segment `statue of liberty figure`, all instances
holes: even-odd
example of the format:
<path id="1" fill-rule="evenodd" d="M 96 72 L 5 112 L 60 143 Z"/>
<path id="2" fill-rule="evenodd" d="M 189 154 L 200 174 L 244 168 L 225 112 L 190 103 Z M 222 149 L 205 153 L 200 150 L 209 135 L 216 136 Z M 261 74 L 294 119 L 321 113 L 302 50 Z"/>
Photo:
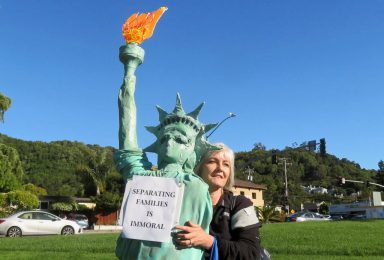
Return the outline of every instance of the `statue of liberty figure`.
<path id="1" fill-rule="evenodd" d="M 119 149 L 115 154 L 116 165 L 126 182 L 136 175 L 175 178 L 185 185 L 179 221 L 181 225 L 188 221 L 198 224 L 208 233 L 212 215 L 212 205 L 207 184 L 192 171 L 202 154 L 211 149 L 220 149 L 206 142 L 205 133 L 217 125 L 213 124 L 205 125 L 199 122 L 198 116 L 204 103 L 188 114 L 184 111 L 179 94 L 177 95 L 176 104 L 174 110 L 168 113 L 158 106 L 159 120 L 159 125 L 145 128 L 156 136 L 156 142 L 144 149 L 140 149 L 137 142 L 136 123 L 136 108 L 134 95 L 136 80 L 134 73 L 137 67 L 143 62 L 144 50 L 138 45 L 145 37 L 149 38 L 153 32 L 138 32 L 140 23 L 145 27 L 140 16 L 145 15 L 153 23 L 149 25 L 153 31 L 154 25 L 166 9 L 161 8 L 152 13 L 140 15 L 136 14 L 129 18 L 123 28 L 125 39 L 130 38 L 126 45 L 120 47 L 120 60 L 124 65 L 124 80 L 119 92 L 118 100 L 119 112 Z M 203 259 L 203 249 L 191 247 L 180 250 L 171 241 L 168 243 L 130 239 L 120 235 L 117 241 L 116 254 L 119 259 Z M 153 152 L 158 154 L 158 170 L 151 171 L 152 164 L 148 161 L 145 152 Z"/>

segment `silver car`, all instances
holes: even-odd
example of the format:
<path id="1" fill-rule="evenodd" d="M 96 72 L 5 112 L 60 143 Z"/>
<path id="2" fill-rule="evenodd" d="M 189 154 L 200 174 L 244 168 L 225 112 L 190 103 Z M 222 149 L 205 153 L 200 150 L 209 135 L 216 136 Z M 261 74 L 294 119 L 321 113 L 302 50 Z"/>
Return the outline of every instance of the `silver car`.
<path id="1" fill-rule="evenodd" d="M 70 235 L 82 233 L 82 229 L 76 222 L 59 218 L 59 217 L 50 213 L 42 211 L 22 211 L 5 218 L 0 218 L 0 235 L 5 235 L 11 237 L 15 237 L 27 235 L 42 235 L 55 234 Z"/>
<path id="2" fill-rule="evenodd" d="M 318 213 L 308 212 L 298 212 L 294 214 L 293 214 L 286 219 L 287 222 L 295 222 L 314 221 L 327 221 L 331 220 L 330 216 L 328 215 L 322 215 Z"/>

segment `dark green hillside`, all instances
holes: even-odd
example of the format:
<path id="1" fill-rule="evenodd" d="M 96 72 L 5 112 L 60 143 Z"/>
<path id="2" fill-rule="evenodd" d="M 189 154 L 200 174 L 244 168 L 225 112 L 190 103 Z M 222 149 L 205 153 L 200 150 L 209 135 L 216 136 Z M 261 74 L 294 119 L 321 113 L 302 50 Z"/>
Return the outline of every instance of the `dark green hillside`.
<path id="1" fill-rule="evenodd" d="M 49 142 L 35 142 L 19 140 L 0 134 L 0 143 L 16 149 L 24 172 L 22 183 L 32 183 L 46 189 L 49 195 L 89 196 L 96 194 L 96 182 L 101 193 L 105 191 L 122 192 L 123 187 L 121 176 L 116 172 L 112 157 L 115 148 L 109 147 L 101 147 L 97 145 L 87 145 L 79 142 L 61 141 Z M 358 164 L 345 159 L 341 159 L 329 154 L 322 156 L 315 152 L 311 152 L 304 149 L 297 149 L 287 148 L 281 151 L 277 151 L 278 162 L 283 158 L 287 158 L 287 168 L 289 199 L 290 205 L 294 206 L 304 202 L 323 201 L 333 202 L 338 201 L 349 201 L 359 199 L 368 199 L 369 193 L 377 187 L 360 184 L 347 184 L 342 187 L 338 185 L 339 175 L 352 180 L 369 181 L 384 184 L 384 162 L 379 162 L 379 171 L 362 169 Z M 264 194 L 264 198 L 267 204 L 283 204 L 285 190 L 284 177 L 284 165 L 271 164 L 272 151 L 259 148 L 246 152 L 237 152 L 236 157 L 237 178 L 246 180 L 250 172 L 253 176 L 253 182 L 266 184 L 268 189 Z M 331 190 L 335 190 L 336 194 L 344 194 L 343 198 L 328 194 L 322 195 L 308 195 L 303 190 L 302 185 L 320 186 Z M 350 197 L 359 190 L 359 197 Z M 97 182 L 93 177 L 96 176 Z"/>
<path id="2" fill-rule="evenodd" d="M 86 145 L 79 142 L 61 141 L 49 142 L 51 143 L 25 141 L 8 137 L 0 134 L 0 142 L 17 150 L 24 170 L 25 176 L 24 182 L 27 183 L 29 182 L 46 189 L 49 195 L 69 195 L 74 196 L 95 195 L 95 186 L 88 175 L 79 173 L 78 168 L 83 165 L 93 165 L 98 155 L 104 151 L 106 155 L 106 160 L 105 164 L 109 166 L 110 175 L 116 174 L 112 158 L 113 148 L 109 147 L 104 148 L 96 145 Z"/>
<path id="3" fill-rule="evenodd" d="M 338 199 L 334 196 L 324 195 L 308 196 L 300 186 L 305 185 L 319 186 L 329 189 L 335 189 L 338 194 L 349 195 L 357 191 L 362 191 L 362 197 L 367 196 L 374 187 L 368 187 L 362 184 L 347 184 L 341 187 L 338 184 L 340 176 L 353 180 L 377 182 L 378 178 L 378 172 L 374 170 L 370 170 L 362 169 L 357 163 L 349 161 L 346 159 L 339 159 L 332 155 L 321 156 L 320 154 L 303 149 L 297 149 L 287 148 L 281 151 L 277 151 L 278 162 L 282 162 L 281 158 L 287 158 L 287 165 L 288 187 L 290 198 L 290 204 L 296 205 L 300 202 L 318 200 L 333 201 Z M 282 203 L 285 191 L 284 178 L 284 164 L 272 164 L 272 151 L 261 149 L 255 149 L 248 152 L 240 152 L 236 154 L 237 158 L 236 162 L 237 176 L 242 179 L 247 179 L 249 172 L 253 173 L 253 181 L 256 183 L 263 183 L 267 185 L 268 189 L 264 194 L 264 198 L 268 203 L 277 204 Z M 352 199 L 344 196 L 346 200 Z"/>

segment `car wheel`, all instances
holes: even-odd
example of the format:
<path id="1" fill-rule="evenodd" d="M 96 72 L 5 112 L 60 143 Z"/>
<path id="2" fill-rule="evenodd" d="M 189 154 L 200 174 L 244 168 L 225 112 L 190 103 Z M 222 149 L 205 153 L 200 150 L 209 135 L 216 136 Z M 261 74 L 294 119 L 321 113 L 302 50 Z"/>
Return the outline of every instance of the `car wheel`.
<path id="1" fill-rule="evenodd" d="M 7 236 L 10 237 L 20 237 L 22 236 L 22 232 L 20 228 L 15 226 L 14 226 L 10 228 L 9 228 L 7 232 Z"/>
<path id="2" fill-rule="evenodd" d="M 66 226 L 62 229 L 61 234 L 64 235 L 73 235 L 74 233 L 74 228 L 70 226 Z"/>

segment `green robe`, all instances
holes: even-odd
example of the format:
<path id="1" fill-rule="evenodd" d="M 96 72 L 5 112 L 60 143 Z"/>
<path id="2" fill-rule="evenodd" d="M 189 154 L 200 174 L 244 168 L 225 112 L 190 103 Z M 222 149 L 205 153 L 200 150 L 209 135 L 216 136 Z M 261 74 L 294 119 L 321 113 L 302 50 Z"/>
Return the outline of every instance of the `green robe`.
<path id="1" fill-rule="evenodd" d="M 182 206 L 180 217 L 180 223 L 182 226 L 185 222 L 190 221 L 199 225 L 208 233 L 209 231 L 209 226 L 212 216 L 212 204 L 207 184 L 196 174 L 176 171 L 165 171 L 161 170 L 155 171 L 150 171 L 151 164 L 143 153 L 140 151 L 118 150 L 115 155 L 115 160 L 117 168 L 122 174 L 125 181 L 129 180 L 135 175 L 145 175 L 169 177 L 175 178 L 185 184 Z M 202 259 L 204 250 L 199 248 L 176 249 L 175 243 L 164 243 L 150 241 L 146 241 L 124 238 L 120 235 L 117 241 L 116 254 L 119 259 L 185 259 L 189 260 Z"/>

